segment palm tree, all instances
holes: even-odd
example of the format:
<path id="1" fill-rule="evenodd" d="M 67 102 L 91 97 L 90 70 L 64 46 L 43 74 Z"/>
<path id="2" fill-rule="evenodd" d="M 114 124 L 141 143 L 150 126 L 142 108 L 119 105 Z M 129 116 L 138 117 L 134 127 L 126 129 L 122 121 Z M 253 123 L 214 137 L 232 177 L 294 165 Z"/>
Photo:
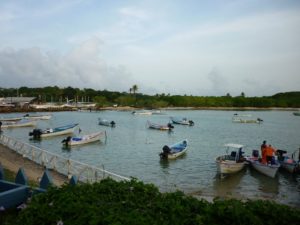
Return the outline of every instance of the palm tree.
<path id="1" fill-rule="evenodd" d="M 137 101 L 136 95 L 137 89 L 138 91 L 138 87 L 135 83 L 132 87 L 132 90 L 135 96 L 135 106 Z"/>
<path id="2" fill-rule="evenodd" d="M 135 94 L 138 89 L 138 87 L 135 83 L 135 85 L 133 85 L 132 90 L 134 94 Z"/>
<path id="3" fill-rule="evenodd" d="M 132 88 L 129 89 L 130 95 L 132 91 Z"/>

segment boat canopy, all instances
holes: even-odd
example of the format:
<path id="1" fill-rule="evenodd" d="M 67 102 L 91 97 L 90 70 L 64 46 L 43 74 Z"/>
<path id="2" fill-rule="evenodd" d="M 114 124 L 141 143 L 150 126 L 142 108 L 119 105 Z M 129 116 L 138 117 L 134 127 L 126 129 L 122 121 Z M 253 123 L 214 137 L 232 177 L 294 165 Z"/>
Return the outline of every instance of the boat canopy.
<path id="1" fill-rule="evenodd" d="M 239 148 L 245 147 L 244 146 L 240 144 L 228 143 L 224 145 L 226 147 Z"/>

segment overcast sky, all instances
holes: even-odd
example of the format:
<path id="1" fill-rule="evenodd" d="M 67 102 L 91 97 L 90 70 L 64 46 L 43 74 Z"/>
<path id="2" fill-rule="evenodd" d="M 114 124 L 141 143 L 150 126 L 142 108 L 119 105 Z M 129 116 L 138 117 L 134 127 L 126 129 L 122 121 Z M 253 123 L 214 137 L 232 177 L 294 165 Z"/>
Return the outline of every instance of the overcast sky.
<path id="1" fill-rule="evenodd" d="M 0 0 L 0 87 L 17 87 L 24 86 L 33 87 L 54 86 L 65 87 L 92 88 L 97 90 L 128 91 L 132 85 L 137 84 L 141 93 L 151 94 L 160 93 L 180 94 L 208 96 L 208 95 L 219 96 L 228 93 L 235 96 L 243 92 L 248 96 L 259 96 L 272 95 L 279 92 L 300 91 L 300 1 L 282 0 L 172 0 L 75 0 L 71 1 L 41 0 Z"/>

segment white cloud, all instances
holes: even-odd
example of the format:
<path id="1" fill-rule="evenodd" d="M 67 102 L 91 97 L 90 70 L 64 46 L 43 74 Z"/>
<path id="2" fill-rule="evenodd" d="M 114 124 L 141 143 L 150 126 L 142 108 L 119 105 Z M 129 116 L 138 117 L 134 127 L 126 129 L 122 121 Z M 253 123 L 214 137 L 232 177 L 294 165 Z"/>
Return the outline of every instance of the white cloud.
<path id="1" fill-rule="evenodd" d="M 103 89 L 123 91 L 127 91 L 128 87 L 132 86 L 133 82 L 125 68 L 121 66 L 108 66 L 104 60 L 100 58 L 100 50 L 101 40 L 94 38 L 83 43 L 64 55 L 54 52 L 43 53 L 40 48 L 33 48 L 17 50 L 11 48 L 3 49 L 0 53 L 0 78 L 2 87 L 6 87 L 27 86 L 31 87 L 40 86 L 47 86 L 51 85 L 93 88 L 99 90 Z"/>
<path id="2" fill-rule="evenodd" d="M 123 16 L 132 18 L 137 19 L 144 20 L 149 19 L 149 14 L 145 11 L 141 9 L 139 9 L 136 7 L 125 7 L 120 9 L 119 8 L 119 13 Z"/>

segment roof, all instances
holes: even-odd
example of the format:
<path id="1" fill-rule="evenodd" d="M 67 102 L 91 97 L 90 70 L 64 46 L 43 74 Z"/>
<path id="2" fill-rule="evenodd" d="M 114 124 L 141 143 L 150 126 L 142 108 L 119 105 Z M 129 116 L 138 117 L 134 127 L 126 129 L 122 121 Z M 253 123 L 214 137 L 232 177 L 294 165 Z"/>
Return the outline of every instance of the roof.
<path id="1" fill-rule="evenodd" d="M 33 101 L 33 100 L 37 98 L 35 97 L 5 97 L 2 101 L 6 103 L 24 103 Z"/>
<path id="2" fill-rule="evenodd" d="M 239 148 L 245 147 L 244 146 L 240 144 L 228 143 L 224 145 L 226 147 Z"/>

